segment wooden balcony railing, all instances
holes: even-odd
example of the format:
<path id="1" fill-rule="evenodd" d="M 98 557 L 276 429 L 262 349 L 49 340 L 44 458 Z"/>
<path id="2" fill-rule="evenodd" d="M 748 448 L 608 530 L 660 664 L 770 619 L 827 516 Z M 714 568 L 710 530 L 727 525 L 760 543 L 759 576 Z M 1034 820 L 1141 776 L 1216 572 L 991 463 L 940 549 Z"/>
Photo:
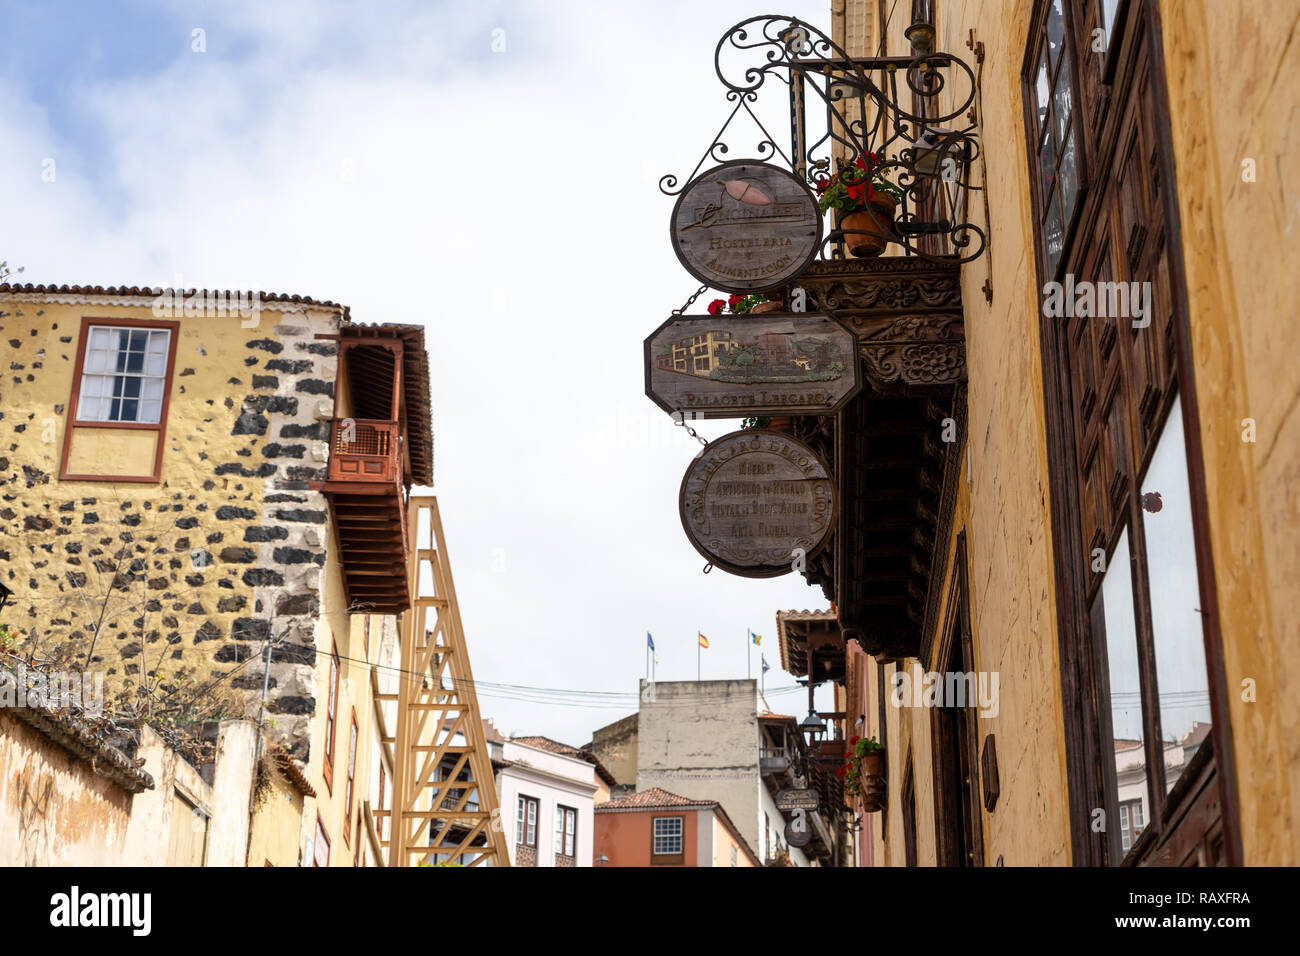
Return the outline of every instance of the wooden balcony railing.
<path id="1" fill-rule="evenodd" d="M 333 420 L 331 452 L 329 464 L 329 480 L 390 484 L 398 481 L 402 473 L 401 440 L 398 422 L 350 419 Z"/>

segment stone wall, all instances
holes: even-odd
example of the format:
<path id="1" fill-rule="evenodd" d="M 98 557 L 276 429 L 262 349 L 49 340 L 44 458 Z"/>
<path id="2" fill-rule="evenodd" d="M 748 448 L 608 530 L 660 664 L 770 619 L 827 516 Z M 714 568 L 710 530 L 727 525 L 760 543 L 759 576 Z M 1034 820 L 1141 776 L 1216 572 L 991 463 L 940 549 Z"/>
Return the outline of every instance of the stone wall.
<path id="1" fill-rule="evenodd" d="M 593 732 L 592 751 L 614 778 L 619 786 L 634 786 L 636 782 L 638 714 L 634 714 Z"/>
<path id="2" fill-rule="evenodd" d="M 745 839 L 756 848 L 759 844 L 760 791 L 762 787 L 758 765 L 757 682 L 750 679 L 643 683 L 638 725 L 636 790 L 643 791 L 657 786 L 680 796 L 721 803 Z"/>
<path id="3" fill-rule="evenodd" d="M 0 335 L 7 367 L 0 385 L 0 575 L 14 591 L 5 622 L 44 657 L 88 651 L 98 626 L 90 668 L 103 668 L 110 688 L 127 688 L 157 672 L 165 684 L 226 674 L 229 685 L 256 698 L 261 689 L 267 636 L 275 641 L 270 687 L 277 732 L 296 759 L 307 759 L 311 716 L 316 712 L 314 666 L 325 623 L 319 594 L 329 535 L 327 501 L 307 483 L 325 476 L 337 364 L 335 344 L 313 336 L 337 332 L 342 318 L 336 309 L 265 303 L 256 328 L 242 328 L 240 318 L 183 317 L 180 324 L 160 483 L 58 480 L 81 319 L 152 319 L 150 299 L 118 296 L 0 293 Z"/>

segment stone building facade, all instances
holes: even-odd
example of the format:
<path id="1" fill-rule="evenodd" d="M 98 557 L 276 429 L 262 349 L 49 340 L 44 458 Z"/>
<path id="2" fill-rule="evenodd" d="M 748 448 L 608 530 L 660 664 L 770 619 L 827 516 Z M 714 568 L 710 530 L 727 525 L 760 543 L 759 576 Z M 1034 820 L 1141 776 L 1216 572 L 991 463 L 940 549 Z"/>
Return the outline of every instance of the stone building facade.
<path id="1" fill-rule="evenodd" d="M 433 481 L 427 363 L 421 327 L 354 325 L 346 307 L 302 297 L 90 287 L 0 285 L 0 333 L 7 365 L 0 387 L 0 577 L 14 592 L 3 618 L 23 651 L 56 665 L 104 672 L 109 696 L 128 701 L 144 681 L 178 696 L 210 684 L 209 705 L 255 719 L 265 681 L 268 702 L 262 733 L 289 756 L 319 795 L 316 804 L 339 863 L 341 834 L 354 854 L 362 837 L 357 808 L 379 774 L 372 722 L 376 709 L 370 672 L 383 648 L 396 655 L 396 615 L 406 604 L 403 489 Z M 356 512 L 374 494 L 379 563 L 355 542 Z M 383 471 L 377 475 L 339 473 L 340 461 Z M 314 840 L 314 819 L 290 843 Z"/>

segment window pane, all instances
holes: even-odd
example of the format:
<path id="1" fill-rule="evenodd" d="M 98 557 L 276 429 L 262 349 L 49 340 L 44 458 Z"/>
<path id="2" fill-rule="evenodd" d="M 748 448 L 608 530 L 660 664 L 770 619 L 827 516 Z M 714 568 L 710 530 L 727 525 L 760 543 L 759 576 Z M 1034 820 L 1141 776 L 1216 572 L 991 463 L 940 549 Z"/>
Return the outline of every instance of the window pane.
<path id="1" fill-rule="evenodd" d="M 1053 197 L 1048 218 L 1044 226 L 1044 237 L 1047 254 L 1049 275 L 1055 273 L 1063 246 L 1063 228 L 1058 198 Z"/>
<path id="2" fill-rule="evenodd" d="M 1055 181 L 1055 156 L 1052 136 L 1048 134 L 1045 138 L 1040 154 L 1040 173 L 1042 177 L 1042 194 L 1045 202 L 1051 194 Z"/>
<path id="3" fill-rule="evenodd" d="M 1039 69 L 1036 84 L 1036 103 L 1038 122 L 1037 129 L 1040 136 L 1047 122 L 1049 105 L 1050 87 L 1046 62 L 1046 53 L 1045 49 L 1040 55 Z"/>
<path id="4" fill-rule="evenodd" d="M 1110 43 L 1113 38 L 1116 14 L 1120 0 L 1101 0 L 1101 26 L 1105 33 L 1106 43 L 1106 51 L 1108 52 Z"/>
<path id="5" fill-rule="evenodd" d="M 1208 734 L 1211 724 L 1207 671 L 1192 518 L 1180 398 L 1175 400 L 1163 429 L 1142 486 L 1143 526 L 1145 530 L 1161 732 L 1165 753 L 1166 791 L 1176 783 L 1182 769 Z"/>
<path id="6" fill-rule="evenodd" d="M 1103 605 L 1112 730 L 1111 745 L 1116 763 L 1117 792 L 1111 795 L 1117 804 L 1143 798 L 1146 792 L 1146 776 L 1140 680 L 1128 534 L 1124 529 L 1105 573 L 1100 594 Z"/>
<path id="7" fill-rule="evenodd" d="M 1060 186 L 1063 222 L 1068 222 L 1072 214 L 1078 190 L 1078 173 L 1076 164 L 1075 145 L 1075 138 L 1072 131 L 1063 149 L 1059 171 L 1059 182 Z"/>
<path id="8" fill-rule="evenodd" d="M 1070 124 L 1071 114 L 1071 89 L 1067 70 L 1058 77 L 1052 96 L 1052 112 L 1054 117 L 1055 137 L 1058 143 L 1064 142 Z"/>
<path id="9" fill-rule="evenodd" d="M 82 373 L 102 373 L 112 371 L 116 353 L 108 349 L 88 349 Z"/>
<path id="10" fill-rule="evenodd" d="M 1049 67 L 1053 73 L 1056 71 L 1063 47 L 1064 26 L 1061 0 L 1051 0 L 1048 10 L 1046 27 Z"/>

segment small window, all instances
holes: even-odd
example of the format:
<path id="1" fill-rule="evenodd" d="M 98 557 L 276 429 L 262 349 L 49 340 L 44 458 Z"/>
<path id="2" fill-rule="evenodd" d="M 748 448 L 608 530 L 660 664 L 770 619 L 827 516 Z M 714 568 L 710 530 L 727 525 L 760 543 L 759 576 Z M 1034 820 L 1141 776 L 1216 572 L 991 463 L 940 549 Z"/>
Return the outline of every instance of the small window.
<path id="1" fill-rule="evenodd" d="M 736 846 L 732 845 L 730 849 L 731 867 L 738 867 L 738 851 Z"/>
<path id="2" fill-rule="evenodd" d="M 653 819 L 652 858 L 663 857 L 682 857 L 684 853 L 684 817 L 657 817 Z"/>
<path id="3" fill-rule="evenodd" d="M 61 480 L 116 480 L 151 483 L 160 481 L 169 401 L 180 323 L 139 320 L 103 320 L 83 318 L 69 399 L 69 415 L 64 432 Z"/>
<path id="4" fill-rule="evenodd" d="M 326 721 L 324 748 L 323 775 L 328 788 L 332 791 L 332 780 L 335 743 L 335 730 L 337 711 L 340 662 L 335 644 L 332 648 L 328 688 L 327 706 L 325 715 Z"/>
<path id="5" fill-rule="evenodd" d="M 344 838 L 346 843 L 350 840 L 351 820 L 351 809 L 353 805 L 353 799 L 356 757 L 358 738 L 358 727 L 355 712 L 353 710 L 350 731 L 344 806 L 345 810 L 345 819 Z"/>
<path id="6" fill-rule="evenodd" d="M 172 331 L 168 329 L 100 326 L 92 325 L 89 329 L 81 376 L 77 420 L 84 422 L 123 422 L 155 424 L 160 423 L 166 383 Z"/>
<path id="7" fill-rule="evenodd" d="M 537 844 L 536 828 L 538 812 L 538 803 L 536 799 L 520 795 L 518 799 L 517 811 L 516 844 L 536 848 Z"/>
<path id="8" fill-rule="evenodd" d="M 1120 806 L 1122 845 L 1123 849 L 1126 854 L 1144 829 L 1145 823 L 1141 799 L 1124 802 Z"/>
<path id="9" fill-rule="evenodd" d="M 556 806 L 555 855 L 571 858 L 575 856 L 576 833 L 576 810 L 567 807 Z"/>
<path id="10" fill-rule="evenodd" d="M 320 867 L 325 867 L 329 865 L 330 853 L 330 841 L 318 814 L 313 855 L 313 866 Z"/>

